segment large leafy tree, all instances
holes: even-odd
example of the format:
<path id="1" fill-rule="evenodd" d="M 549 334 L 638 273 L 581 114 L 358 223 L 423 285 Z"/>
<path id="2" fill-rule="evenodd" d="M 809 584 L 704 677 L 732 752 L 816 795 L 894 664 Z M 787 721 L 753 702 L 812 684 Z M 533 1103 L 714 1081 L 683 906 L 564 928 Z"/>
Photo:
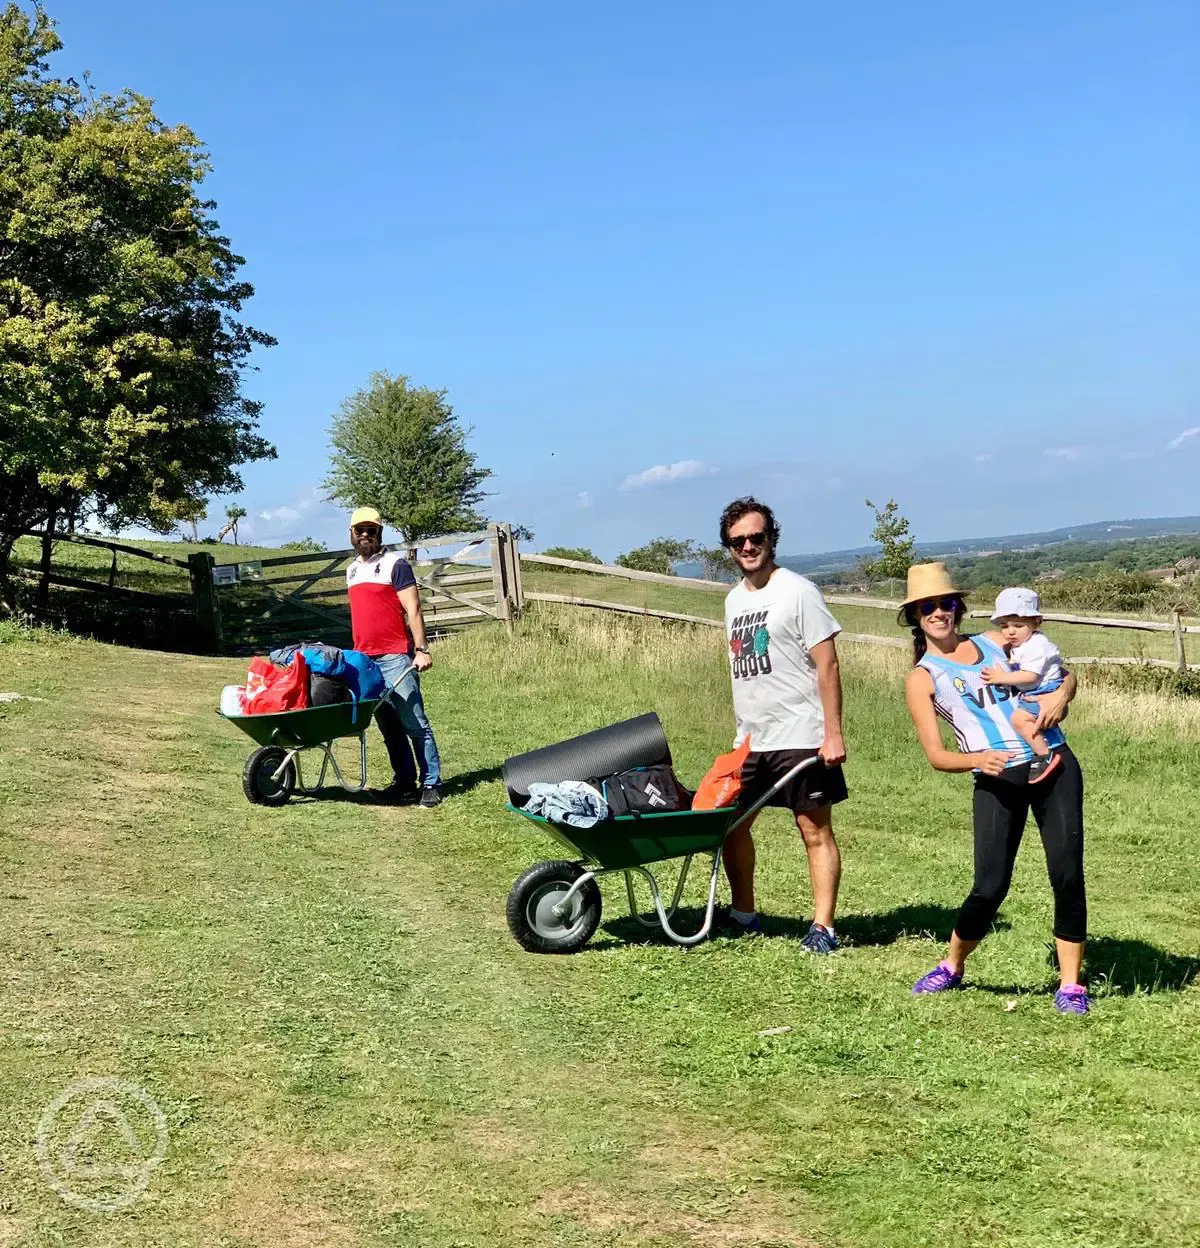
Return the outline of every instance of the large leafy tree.
<path id="1" fill-rule="evenodd" d="M 188 126 L 167 126 L 156 117 L 151 101 L 129 90 L 111 96 L 49 74 L 49 57 L 62 47 L 52 22 L 39 7 L 30 15 L 11 3 L 0 15 L 0 588 L 15 537 L 21 530 L 78 510 L 82 503 L 102 522 L 114 527 L 136 522 L 165 533 L 197 511 L 205 495 L 239 490 L 238 465 L 276 453 L 256 431 L 261 404 L 242 396 L 241 383 L 253 347 L 273 345 L 273 339 L 236 319 L 253 288 L 237 278 L 241 264 L 197 190 L 210 168 L 207 152 Z"/>
<path id="2" fill-rule="evenodd" d="M 427 537 L 480 528 L 486 522 L 475 508 L 486 496 L 481 486 L 492 472 L 479 466 L 465 442 L 468 431 L 461 426 L 444 391 L 412 386 L 406 376 L 373 373 L 368 386 L 345 399 L 333 421 L 331 432 L 331 468 L 324 484 L 328 499 L 347 508 L 373 505 L 410 546 Z"/>

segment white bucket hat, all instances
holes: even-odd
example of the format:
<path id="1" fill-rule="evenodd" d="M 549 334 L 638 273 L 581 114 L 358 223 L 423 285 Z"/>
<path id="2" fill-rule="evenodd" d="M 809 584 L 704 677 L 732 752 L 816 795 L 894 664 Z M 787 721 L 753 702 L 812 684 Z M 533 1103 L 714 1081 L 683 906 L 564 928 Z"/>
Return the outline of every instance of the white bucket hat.
<path id="1" fill-rule="evenodd" d="M 1039 594 L 1032 589 L 1021 587 L 1003 589 L 996 598 L 992 621 L 996 622 L 1000 619 L 1011 616 L 1024 619 L 1040 617 L 1042 613 Z"/>

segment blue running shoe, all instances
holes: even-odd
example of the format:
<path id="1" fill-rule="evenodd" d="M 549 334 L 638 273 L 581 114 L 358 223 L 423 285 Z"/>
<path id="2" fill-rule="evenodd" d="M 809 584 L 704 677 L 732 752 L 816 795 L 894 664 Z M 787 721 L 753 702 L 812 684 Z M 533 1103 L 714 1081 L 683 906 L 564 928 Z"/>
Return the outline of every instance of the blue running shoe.
<path id="1" fill-rule="evenodd" d="M 912 991 L 914 995 L 922 995 L 960 988 L 962 984 L 962 974 L 952 971 L 944 961 L 918 980 L 914 985 Z"/>
<path id="2" fill-rule="evenodd" d="M 734 938 L 746 935 L 764 935 L 760 918 L 757 912 L 749 922 L 743 922 L 731 915 L 729 906 L 720 905 L 715 908 L 712 925 L 710 929 L 710 938 L 725 937 Z"/>
<path id="3" fill-rule="evenodd" d="M 808 931 L 801 941 L 802 951 L 806 953 L 829 954 L 838 950 L 839 945 L 834 933 L 819 923 L 813 922 Z"/>
<path id="4" fill-rule="evenodd" d="M 1057 1011 L 1064 1014 L 1085 1015 L 1089 1012 L 1089 999 L 1085 986 L 1077 984 L 1068 984 L 1062 986 L 1055 994 L 1055 1007 Z"/>

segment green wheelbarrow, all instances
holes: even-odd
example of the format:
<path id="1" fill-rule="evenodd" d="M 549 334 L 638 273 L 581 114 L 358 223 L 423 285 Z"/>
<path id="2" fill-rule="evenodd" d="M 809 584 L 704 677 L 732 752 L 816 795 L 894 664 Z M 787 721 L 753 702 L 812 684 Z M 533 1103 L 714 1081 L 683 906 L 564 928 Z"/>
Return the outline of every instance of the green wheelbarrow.
<path id="1" fill-rule="evenodd" d="M 541 953 L 574 953 L 583 947 L 594 934 L 602 915 L 602 899 L 596 880 L 602 876 L 623 872 L 631 915 L 641 926 L 660 929 L 674 944 L 693 946 L 707 939 L 712 925 L 722 851 L 727 837 L 752 819 L 794 777 L 820 761 L 816 756 L 799 762 L 751 806 L 619 816 L 585 829 L 554 822 L 508 803 L 508 809 L 538 824 L 578 858 L 538 862 L 514 882 L 507 901 L 507 922 L 516 941 L 527 951 Z M 670 925 L 679 905 L 694 856 L 707 853 L 713 856 L 703 923 L 697 932 L 685 936 Z M 664 909 L 661 890 L 649 864 L 678 858 L 683 859 L 669 909 Z M 640 912 L 634 890 L 634 875 L 644 878 L 650 889 L 655 917 L 647 918 Z"/>
<path id="2" fill-rule="evenodd" d="M 223 717 L 253 739 L 260 747 L 251 754 L 243 770 L 243 790 L 250 803 L 275 807 L 285 805 L 294 792 L 313 797 L 322 787 L 330 767 L 339 784 L 348 792 L 360 792 L 365 788 L 367 779 L 367 754 L 366 733 L 381 699 L 339 703 L 279 713 Z M 347 782 L 332 751 L 333 740 L 356 735 L 360 742 L 360 775 L 357 781 Z M 304 779 L 301 756 L 307 750 L 321 751 L 322 761 L 315 783 L 309 786 Z"/>

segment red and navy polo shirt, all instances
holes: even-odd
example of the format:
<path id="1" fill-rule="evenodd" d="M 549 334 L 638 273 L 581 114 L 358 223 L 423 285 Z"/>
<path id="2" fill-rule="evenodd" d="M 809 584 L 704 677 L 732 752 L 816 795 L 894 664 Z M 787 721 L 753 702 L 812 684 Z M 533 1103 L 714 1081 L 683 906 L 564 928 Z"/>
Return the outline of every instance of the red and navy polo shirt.
<path id="1" fill-rule="evenodd" d="M 412 654 L 413 643 L 406 616 L 397 593 L 417 583 L 410 564 L 397 552 L 385 551 L 368 558 L 358 557 L 347 567 L 347 585 L 350 603 L 354 649 L 373 657 L 394 654 Z"/>

